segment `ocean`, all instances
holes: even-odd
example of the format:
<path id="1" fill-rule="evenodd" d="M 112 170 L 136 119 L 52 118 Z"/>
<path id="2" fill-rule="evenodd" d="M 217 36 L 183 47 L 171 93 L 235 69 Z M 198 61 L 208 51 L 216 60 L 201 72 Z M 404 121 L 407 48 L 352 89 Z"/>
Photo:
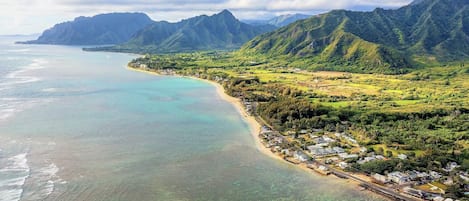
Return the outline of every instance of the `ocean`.
<path id="1" fill-rule="evenodd" d="M 275 200 L 384 200 L 384 198 L 366 191 L 359 191 L 357 186 L 345 180 L 308 173 L 292 165 L 267 157 L 257 150 L 248 126 L 234 106 L 219 97 L 214 86 L 204 82 L 188 78 L 161 76 L 155 76 L 126 69 L 126 63 L 138 55 L 97 52 L 82 52 L 81 47 L 36 45 L 17 45 L 13 42 L 27 39 L 19 37 L 0 37 L 0 201 L 35 200 L 79 201 L 136 200 Z"/>

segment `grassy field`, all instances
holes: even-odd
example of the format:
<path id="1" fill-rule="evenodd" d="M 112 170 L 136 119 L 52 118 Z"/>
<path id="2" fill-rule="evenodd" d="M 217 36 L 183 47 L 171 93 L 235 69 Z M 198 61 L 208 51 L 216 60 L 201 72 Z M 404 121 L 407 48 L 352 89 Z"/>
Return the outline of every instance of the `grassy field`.
<path id="1" fill-rule="evenodd" d="M 291 87 L 300 90 L 332 98 L 324 99 L 315 98 L 310 100 L 313 102 L 320 102 L 325 105 L 336 107 L 357 106 L 372 110 L 383 110 L 395 112 L 416 112 L 441 108 L 456 107 L 469 107 L 469 73 L 466 73 L 467 69 L 457 66 L 437 67 L 420 70 L 404 75 L 361 74 L 338 72 L 310 72 L 294 69 L 287 69 L 281 70 L 255 66 L 253 67 L 243 67 L 228 69 L 212 68 L 208 70 L 212 72 L 216 71 L 225 72 L 234 77 L 258 77 L 261 82 L 270 83 L 277 83 Z"/>

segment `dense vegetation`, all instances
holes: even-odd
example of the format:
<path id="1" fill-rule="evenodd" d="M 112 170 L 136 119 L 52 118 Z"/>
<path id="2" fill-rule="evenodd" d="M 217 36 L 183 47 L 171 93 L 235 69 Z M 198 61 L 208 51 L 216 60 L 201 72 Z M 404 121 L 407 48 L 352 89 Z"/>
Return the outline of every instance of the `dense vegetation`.
<path id="1" fill-rule="evenodd" d="M 221 12 L 212 16 L 203 15 L 180 21 L 176 23 L 161 22 L 157 22 L 145 28 L 137 33 L 127 42 L 118 46 L 97 48 L 88 50 L 102 50 L 127 52 L 148 53 L 175 52 L 181 52 L 199 50 L 221 50 L 238 48 L 247 41 L 262 33 L 276 29 L 271 25 L 264 25 L 254 26 L 243 23 L 236 19 L 227 9 Z"/>
<path id="2" fill-rule="evenodd" d="M 50 44 L 73 45 L 105 45 L 122 43 L 128 41 L 135 33 L 153 22 L 146 14 L 140 13 L 110 13 L 108 14 L 102 14 L 91 17 L 77 17 L 73 21 L 61 23 L 43 32 L 41 36 L 36 40 L 24 42 L 22 43 L 37 44 Z"/>
<path id="3" fill-rule="evenodd" d="M 404 73 L 431 60 L 447 61 L 469 57 L 469 0 L 423 0 L 396 10 L 389 10 L 377 9 L 372 12 L 359 12 L 340 10 L 333 11 L 304 20 L 299 21 L 271 33 L 260 35 L 243 46 L 242 51 L 245 55 L 256 54 L 261 54 L 273 57 L 286 58 L 292 62 L 297 62 L 305 64 L 321 64 L 331 70 L 342 70 L 358 72 Z"/>

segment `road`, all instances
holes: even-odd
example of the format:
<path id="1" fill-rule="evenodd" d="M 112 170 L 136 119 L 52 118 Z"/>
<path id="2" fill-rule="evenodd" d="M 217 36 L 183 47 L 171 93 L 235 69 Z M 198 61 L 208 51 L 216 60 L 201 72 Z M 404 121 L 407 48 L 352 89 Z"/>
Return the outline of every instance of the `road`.
<path id="1" fill-rule="evenodd" d="M 344 172 L 343 171 L 339 171 L 329 167 L 329 166 L 319 161 L 313 161 L 315 162 L 326 167 L 328 167 L 332 174 L 342 178 L 347 178 L 358 182 L 361 183 L 361 186 L 365 187 L 370 190 L 382 194 L 395 200 L 410 201 L 420 201 L 422 200 L 417 198 L 404 195 L 400 194 L 402 193 L 397 192 L 392 189 L 381 186 L 378 185 L 364 180 L 360 178 Z"/>

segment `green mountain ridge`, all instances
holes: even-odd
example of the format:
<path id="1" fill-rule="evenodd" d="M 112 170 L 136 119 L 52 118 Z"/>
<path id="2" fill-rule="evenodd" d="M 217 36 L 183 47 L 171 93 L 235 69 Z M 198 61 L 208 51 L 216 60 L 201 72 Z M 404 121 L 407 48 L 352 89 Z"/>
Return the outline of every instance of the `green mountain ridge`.
<path id="1" fill-rule="evenodd" d="M 187 19 L 176 23 L 162 22 L 157 22 L 139 31 L 127 42 L 116 46 L 108 47 L 89 48 L 85 50 L 98 51 L 114 51 L 125 52 L 148 53 L 159 53 L 178 52 L 202 50 L 219 50 L 234 49 L 238 48 L 246 42 L 258 35 L 276 28 L 272 26 L 253 26 L 241 22 L 232 15 L 227 9 L 217 14 L 210 16 L 203 15 Z"/>
<path id="2" fill-rule="evenodd" d="M 22 42 L 17 43 L 34 44 L 48 44 L 71 45 L 99 45 L 118 44 L 128 41 L 135 33 L 153 22 L 146 14 L 140 13 L 109 13 L 107 14 L 102 14 L 91 17 L 78 17 L 71 21 L 57 24 L 53 27 L 43 32 L 41 36 L 39 36 L 37 40 Z"/>
<path id="3" fill-rule="evenodd" d="M 261 54 L 273 57 L 286 56 L 295 60 L 304 60 L 308 62 L 327 65 L 344 66 L 351 66 L 353 71 L 380 72 L 389 72 L 398 73 L 418 65 L 414 58 L 419 56 L 434 57 L 438 60 L 443 61 L 465 59 L 469 58 L 469 0 L 423 0 L 395 10 L 386 10 L 378 8 L 371 12 L 361 12 L 341 10 L 336 10 L 307 19 L 301 20 L 273 32 L 261 35 L 245 44 L 241 49 L 241 53 L 248 54 Z"/>

